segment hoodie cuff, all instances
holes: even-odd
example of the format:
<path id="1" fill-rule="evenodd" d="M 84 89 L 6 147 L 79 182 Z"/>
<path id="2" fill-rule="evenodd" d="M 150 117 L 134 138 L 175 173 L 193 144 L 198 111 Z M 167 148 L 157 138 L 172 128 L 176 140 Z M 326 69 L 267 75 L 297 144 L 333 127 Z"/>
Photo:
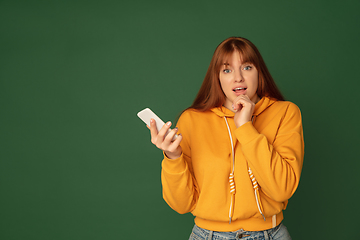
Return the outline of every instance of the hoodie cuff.
<path id="1" fill-rule="evenodd" d="M 167 154 L 163 153 L 164 157 L 164 159 L 162 163 L 162 167 L 166 172 L 174 174 L 184 172 L 186 169 L 186 164 L 183 158 L 183 153 L 179 158 L 175 159 L 170 159 L 165 155 Z"/>
<path id="2" fill-rule="evenodd" d="M 249 121 L 241 126 L 235 130 L 235 134 L 238 140 L 241 144 L 246 144 L 250 142 L 254 139 L 259 135 L 259 133 L 253 125 L 251 121 Z"/>

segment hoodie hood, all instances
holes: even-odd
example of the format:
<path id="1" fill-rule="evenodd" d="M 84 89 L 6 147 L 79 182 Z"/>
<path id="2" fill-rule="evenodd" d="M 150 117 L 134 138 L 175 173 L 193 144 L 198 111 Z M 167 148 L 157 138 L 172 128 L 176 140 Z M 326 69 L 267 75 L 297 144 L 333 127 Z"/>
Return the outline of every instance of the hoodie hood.
<path id="1" fill-rule="evenodd" d="M 276 102 L 276 100 L 268 98 L 269 97 L 263 97 L 256 103 L 255 108 L 253 115 L 256 116 L 260 115 L 263 112 L 269 107 Z M 220 117 L 234 117 L 235 113 L 223 106 L 219 107 L 213 108 L 210 110 Z"/>
<path id="2" fill-rule="evenodd" d="M 262 97 L 258 103 L 256 103 L 255 108 L 253 115 L 257 116 L 259 115 L 272 105 L 277 101 L 277 100 L 266 97 Z"/>

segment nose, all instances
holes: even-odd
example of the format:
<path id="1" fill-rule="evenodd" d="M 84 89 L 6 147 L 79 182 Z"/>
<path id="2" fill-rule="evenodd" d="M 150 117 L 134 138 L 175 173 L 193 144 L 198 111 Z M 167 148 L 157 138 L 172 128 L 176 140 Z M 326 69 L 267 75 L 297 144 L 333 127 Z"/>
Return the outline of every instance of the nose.
<path id="1" fill-rule="evenodd" d="M 235 72 L 235 82 L 243 82 L 244 80 L 240 69 L 236 71 Z"/>

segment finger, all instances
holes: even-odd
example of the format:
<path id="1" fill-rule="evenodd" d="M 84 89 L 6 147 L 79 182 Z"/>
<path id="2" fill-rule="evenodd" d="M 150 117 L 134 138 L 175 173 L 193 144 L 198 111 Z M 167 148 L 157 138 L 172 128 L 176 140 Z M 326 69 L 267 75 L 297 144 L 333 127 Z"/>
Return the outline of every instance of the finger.
<path id="1" fill-rule="evenodd" d="M 169 149 L 167 149 L 171 152 L 175 152 L 175 151 L 179 146 L 181 142 L 183 137 L 182 136 L 180 133 L 177 138 L 169 145 Z"/>
<path id="2" fill-rule="evenodd" d="M 234 98 L 233 106 L 233 109 L 236 110 L 241 110 L 247 103 L 251 103 L 251 101 L 247 95 L 242 95 L 238 96 L 235 100 Z"/>
<path id="3" fill-rule="evenodd" d="M 170 121 L 163 125 L 163 126 L 159 132 L 158 132 L 157 136 L 156 145 L 159 146 L 164 140 L 164 138 L 169 129 L 172 124 Z"/>
<path id="4" fill-rule="evenodd" d="M 249 100 L 250 100 L 248 96 L 246 95 L 239 95 L 238 97 L 234 99 L 234 101 L 241 100 L 246 100 L 244 101 Z"/>
<path id="5" fill-rule="evenodd" d="M 183 138 L 183 137 L 180 133 L 178 136 L 173 143 L 173 144 L 178 146 L 178 144 L 179 146 L 181 142 Z"/>
<path id="6" fill-rule="evenodd" d="M 178 128 L 177 127 L 172 130 L 170 131 L 169 132 L 166 136 L 164 140 L 167 141 L 173 142 L 173 139 L 175 135 L 178 131 Z"/>
<path id="7" fill-rule="evenodd" d="M 233 109 L 236 110 L 241 110 L 243 106 L 245 100 L 241 97 L 239 97 L 235 99 L 233 103 Z"/>
<path id="8" fill-rule="evenodd" d="M 175 151 L 173 150 L 177 148 L 171 147 L 173 142 L 173 138 L 175 134 L 177 131 L 176 127 L 175 129 L 174 129 L 170 131 L 168 131 L 168 133 L 165 137 L 162 142 L 158 141 L 159 147 L 166 151 L 171 151 L 169 152 Z"/>
<path id="9" fill-rule="evenodd" d="M 158 134 L 158 129 L 157 131 L 156 123 L 154 119 L 151 119 L 150 122 L 150 127 L 151 141 L 154 145 L 155 144 Z"/>
<path id="10" fill-rule="evenodd" d="M 178 131 L 178 128 L 174 128 L 172 131 L 168 130 L 167 134 L 161 143 L 161 141 L 156 142 L 158 143 L 157 147 L 163 149 L 164 151 L 168 151 L 171 152 L 175 151 L 178 146 L 179 145 L 174 146 L 173 142 L 176 141 L 173 139 L 175 135 Z M 159 138 L 161 138 L 160 136 Z"/>
<path id="11" fill-rule="evenodd" d="M 149 129 L 150 129 L 152 135 L 157 135 L 158 133 L 155 120 L 154 119 L 150 119 L 150 125 Z"/>

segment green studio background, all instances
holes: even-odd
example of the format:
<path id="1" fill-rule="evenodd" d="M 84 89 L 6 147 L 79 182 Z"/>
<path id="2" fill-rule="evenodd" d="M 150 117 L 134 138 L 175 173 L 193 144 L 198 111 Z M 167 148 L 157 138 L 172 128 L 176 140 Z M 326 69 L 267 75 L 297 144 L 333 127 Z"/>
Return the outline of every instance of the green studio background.
<path id="1" fill-rule="evenodd" d="M 162 200 L 160 177 L 162 153 L 151 145 L 148 130 L 135 114 L 140 110 L 149 106 L 164 120 L 175 120 L 177 115 L 192 102 L 204 77 L 213 52 L 220 42 L 230 36 L 244 36 L 257 45 L 280 88 L 288 100 L 295 102 L 302 109 L 306 149 L 303 172 L 299 187 L 285 212 L 285 223 L 294 239 L 357 239 L 359 180 L 358 136 L 359 132 L 358 82 L 360 4 L 358 0 L 330 1 L 260 1 L 231 0 L 227 1 L 68 1 L 2 1 L 0 3 L 0 137 L 0 239 L 10 240 L 133 239 L 187 239 L 193 225 L 192 214 L 179 215 Z"/>

